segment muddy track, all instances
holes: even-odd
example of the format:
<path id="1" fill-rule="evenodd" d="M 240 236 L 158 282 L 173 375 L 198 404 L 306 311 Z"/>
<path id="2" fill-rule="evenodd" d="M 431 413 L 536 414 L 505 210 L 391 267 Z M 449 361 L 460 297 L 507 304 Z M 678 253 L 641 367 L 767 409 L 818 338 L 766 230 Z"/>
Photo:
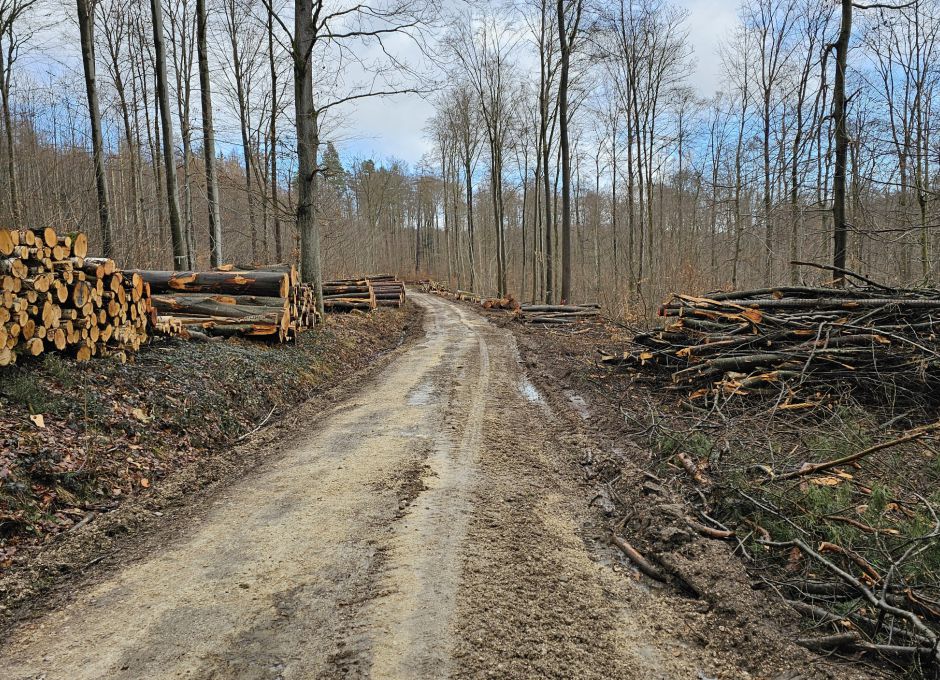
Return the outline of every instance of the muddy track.
<path id="1" fill-rule="evenodd" d="M 0 676 L 7 678 L 389 678 L 506 677 L 653 678 L 744 677 L 729 654 L 689 640 L 657 594 L 638 584 L 609 553 L 585 543 L 586 501 L 565 462 L 573 457 L 558 432 L 552 408 L 525 379 L 512 335 L 466 309 L 434 297 L 415 295 L 426 311 L 424 338 L 278 451 L 271 451 L 272 462 L 221 493 L 200 523 L 185 528 L 164 548 L 116 572 L 62 609 L 16 629 L 0 650 Z"/>

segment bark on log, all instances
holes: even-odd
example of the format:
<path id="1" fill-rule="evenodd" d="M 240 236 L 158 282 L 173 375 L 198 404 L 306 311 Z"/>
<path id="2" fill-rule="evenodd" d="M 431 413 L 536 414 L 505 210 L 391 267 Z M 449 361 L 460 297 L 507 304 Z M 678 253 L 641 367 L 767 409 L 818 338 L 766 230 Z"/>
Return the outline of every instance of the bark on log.
<path id="1" fill-rule="evenodd" d="M 184 272 L 137 270 L 130 270 L 135 273 L 151 286 L 151 292 L 155 294 L 180 292 L 238 294 L 280 297 L 288 297 L 290 290 L 290 275 L 280 272 L 253 271 L 229 272 L 212 271 L 204 272 Z"/>

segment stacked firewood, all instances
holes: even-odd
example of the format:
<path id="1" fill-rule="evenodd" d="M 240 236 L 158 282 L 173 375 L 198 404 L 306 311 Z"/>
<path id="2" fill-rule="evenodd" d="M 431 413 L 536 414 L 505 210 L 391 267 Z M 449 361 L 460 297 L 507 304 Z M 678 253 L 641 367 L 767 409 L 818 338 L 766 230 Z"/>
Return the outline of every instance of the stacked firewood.
<path id="1" fill-rule="evenodd" d="M 419 282 L 422 292 L 435 294 L 444 297 L 453 297 L 453 295 L 446 283 L 431 280 L 428 279 L 423 281 Z"/>
<path id="2" fill-rule="evenodd" d="M 527 323 L 554 324 L 572 324 L 588 320 L 597 319 L 600 315 L 600 305 L 593 304 L 567 305 L 531 304 L 521 305 L 520 318 Z"/>
<path id="3" fill-rule="evenodd" d="M 49 350 L 68 351 L 80 361 L 87 361 L 93 356 L 115 355 L 119 360 L 126 360 L 128 352 L 136 352 L 148 336 L 148 325 L 152 320 L 148 289 L 144 281 L 130 272 L 119 272 L 113 260 L 87 257 L 88 243 L 84 233 L 58 234 L 52 227 L 21 230 L 0 229 L 0 367 L 14 363 L 19 355 L 37 356 Z"/>
<path id="4" fill-rule="evenodd" d="M 316 295 L 312 284 L 301 283 L 296 286 L 294 295 L 297 312 L 297 321 L 300 328 L 311 328 L 321 321 L 316 305 Z"/>
<path id="5" fill-rule="evenodd" d="M 289 265 L 273 265 L 249 268 L 227 265 L 212 271 L 186 272 L 139 270 L 133 271 L 151 286 L 153 306 L 159 315 L 157 329 L 163 333 L 185 337 L 193 332 L 212 336 L 253 338 L 281 342 L 293 340 L 299 332 L 315 324 L 316 316 L 309 292 L 300 285 L 296 269 Z"/>
<path id="6" fill-rule="evenodd" d="M 377 306 L 400 307 L 404 304 L 406 298 L 406 294 L 404 282 L 391 275 L 376 275 L 366 277 L 374 291 Z"/>
<path id="7" fill-rule="evenodd" d="M 786 287 L 716 293 L 703 297 L 674 294 L 658 311 L 667 321 L 663 329 L 635 335 L 629 348 L 621 354 L 604 356 L 601 361 L 609 366 L 668 376 L 677 388 L 690 391 L 696 397 L 788 391 L 825 392 L 837 384 L 849 384 L 865 393 L 899 400 L 940 393 L 940 291 L 929 289 L 897 289 L 875 285 L 846 289 Z"/>
<path id="8" fill-rule="evenodd" d="M 400 307 L 405 303 L 406 295 L 404 282 L 391 275 L 373 275 L 356 278 L 331 280 L 323 282 L 323 292 L 324 310 L 328 312 L 371 311 L 381 306 L 392 307 Z"/>
<path id="9" fill-rule="evenodd" d="M 324 281 L 322 290 L 323 294 L 324 312 L 346 312 L 355 310 L 370 311 L 375 309 L 377 305 L 375 290 L 371 282 L 366 278 L 346 279 Z"/>

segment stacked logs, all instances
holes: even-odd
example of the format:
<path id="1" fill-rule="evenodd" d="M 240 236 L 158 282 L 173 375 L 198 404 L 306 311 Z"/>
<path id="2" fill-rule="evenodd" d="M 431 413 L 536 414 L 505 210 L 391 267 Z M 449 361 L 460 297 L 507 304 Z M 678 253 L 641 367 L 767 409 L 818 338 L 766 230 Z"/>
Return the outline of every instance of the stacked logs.
<path id="1" fill-rule="evenodd" d="M 592 320 L 600 317 L 600 306 L 596 304 L 566 305 L 525 304 L 521 305 L 520 318 L 527 323 L 550 324 L 572 324 L 588 320 Z"/>
<path id="2" fill-rule="evenodd" d="M 141 278 L 129 272 L 119 272 L 111 259 L 87 257 L 88 243 L 84 233 L 59 234 L 49 227 L 20 230 L 0 229 L 0 367 L 14 363 L 19 355 L 37 356 L 49 350 L 68 351 L 79 361 L 87 361 L 93 356 L 113 355 L 126 362 L 128 352 L 136 352 L 148 336 L 148 325 L 153 321 L 148 288 Z"/>
<path id="3" fill-rule="evenodd" d="M 483 309 L 494 310 L 500 310 L 515 311 L 520 309 L 520 303 L 515 299 L 513 295 L 509 294 L 502 298 L 489 298 L 483 299 L 482 303 Z"/>
<path id="4" fill-rule="evenodd" d="M 940 392 L 940 291 L 928 289 L 893 289 L 881 285 L 835 290 L 830 288 L 786 287 L 716 293 L 703 297 L 673 295 L 658 311 L 668 321 L 661 330 L 636 334 L 628 350 L 619 355 L 602 357 L 603 363 L 621 370 L 638 371 L 667 376 L 677 389 L 686 390 L 696 397 L 786 393 L 784 404 L 799 393 L 811 395 L 825 393 L 838 384 L 850 385 L 857 394 L 900 401 L 917 401 Z"/>
<path id="5" fill-rule="evenodd" d="M 185 337 L 192 332 L 221 337 L 241 337 L 283 342 L 293 340 L 298 332 L 315 324 L 316 316 L 311 312 L 307 292 L 302 289 L 295 269 L 289 265 L 273 265 L 250 268 L 227 265 L 212 271 L 184 272 L 137 270 L 133 272 L 150 285 L 153 305 L 159 315 L 158 331 Z"/>
<path id="6" fill-rule="evenodd" d="M 400 307 L 404 304 L 406 297 L 405 286 L 404 282 L 391 275 L 378 275 L 366 277 L 367 281 L 371 284 L 374 291 L 377 306 Z"/>
<path id="7" fill-rule="evenodd" d="M 316 294 L 313 286 L 305 283 L 301 283 L 295 287 L 294 302 L 297 312 L 297 322 L 300 328 L 311 328 L 318 324 L 321 319 L 316 304 Z"/>
<path id="8" fill-rule="evenodd" d="M 371 282 L 366 278 L 358 279 L 344 279 L 325 281 L 322 288 L 324 309 L 325 312 L 347 312 L 355 310 L 370 311 L 376 309 L 377 303 L 374 287 Z"/>

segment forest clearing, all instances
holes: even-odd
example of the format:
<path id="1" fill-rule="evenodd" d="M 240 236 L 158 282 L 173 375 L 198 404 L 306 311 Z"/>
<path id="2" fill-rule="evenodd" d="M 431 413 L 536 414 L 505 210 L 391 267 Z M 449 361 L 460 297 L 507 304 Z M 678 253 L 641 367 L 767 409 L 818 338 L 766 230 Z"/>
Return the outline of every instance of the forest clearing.
<path id="1" fill-rule="evenodd" d="M 933 132 L 940 78 L 940 1 L 760 0 L 0 0 L 0 677 L 35 680 L 98 678 L 553 678 L 730 679 L 940 678 L 940 233 L 937 229 L 940 150 Z"/>

